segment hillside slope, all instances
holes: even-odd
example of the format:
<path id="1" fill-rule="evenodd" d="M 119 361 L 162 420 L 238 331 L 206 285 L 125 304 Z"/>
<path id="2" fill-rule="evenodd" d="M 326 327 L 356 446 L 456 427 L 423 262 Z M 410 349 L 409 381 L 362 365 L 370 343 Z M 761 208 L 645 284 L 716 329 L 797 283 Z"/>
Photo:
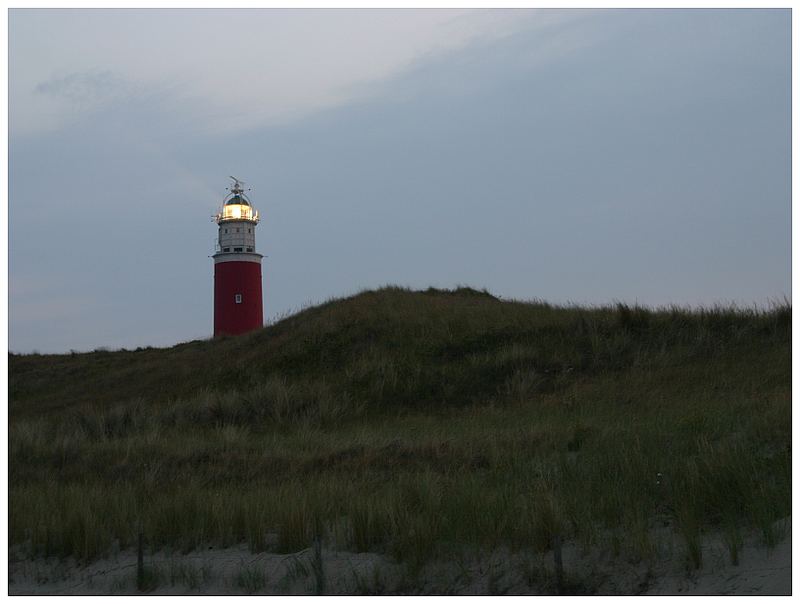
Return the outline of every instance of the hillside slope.
<path id="1" fill-rule="evenodd" d="M 658 556 L 658 531 L 667 527 L 683 540 L 688 565 L 703 565 L 702 533 L 710 529 L 727 535 L 732 560 L 744 530 L 759 529 L 766 544 L 776 544 L 775 522 L 790 514 L 791 473 L 790 370 L 791 307 L 781 306 L 765 312 L 718 309 L 566 308 L 501 300 L 472 289 L 414 291 L 388 287 L 313 307 L 247 336 L 186 343 L 171 348 L 61 355 L 10 355 L 10 539 L 26 556 L 55 555 L 89 559 L 131 543 L 141 522 L 152 547 L 249 544 L 253 551 L 295 551 L 307 546 L 314 534 L 345 550 L 384 552 L 405 563 L 418 564 L 454 547 L 550 548 L 555 534 L 589 545 L 601 543 L 641 560 Z"/>
<path id="2" fill-rule="evenodd" d="M 534 391 L 551 391 L 588 377 L 635 367 L 664 370 L 689 363 L 728 357 L 737 362 L 773 354 L 784 355 L 789 342 L 790 309 L 785 306 L 764 314 L 720 308 L 689 313 L 681 309 L 657 312 L 620 305 L 614 308 L 561 308 L 542 303 L 503 302 L 484 292 L 468 289 L 415 292 L 398 288 L 385 288 L 310 308 L 262 330 L 242 337 L 195 341 L 164 349 L 145 349 L 52 355 L 10 355 L 10 415 L 27 416 L 89 406 L 104 407 L 136 398 L 155 403 L 196 394 L 201 389 L 224 391 L 250 388 L 270 378 L 329 383 L 337 392 L 355 395 L 372 407 L 455 405 L 491 400 L 513 378 L 535 381 Z M 764 377 L 785 377 L 785 367 L 777 366 Z"/>

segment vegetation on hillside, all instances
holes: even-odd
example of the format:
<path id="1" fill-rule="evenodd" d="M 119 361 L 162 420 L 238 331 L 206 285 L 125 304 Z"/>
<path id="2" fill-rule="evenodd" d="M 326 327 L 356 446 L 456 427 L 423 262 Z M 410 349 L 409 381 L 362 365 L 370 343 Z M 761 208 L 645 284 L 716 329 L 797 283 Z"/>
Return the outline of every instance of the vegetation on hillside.
<path id="1" fill-rule="evenodd" d="M 726 534 L 733 560 L 744 529 L 759 528 L 767 543 L 775 543 L 774 522 L 791 514 L 790 306 L 784 303 L 768 310 L 726 308 L 653 310 L 626 306 L 587 308 L 500 300 L 473 289 L 412 291 L 388 287 L 310 308 L 247 336 L 192 342 L 170 348 L 58 355 L 9 355 L 10 541 L 29 555 L 92 557 L 133 544 L 140 524 L 151 547 L 194 548 L 247 542 L 253 550 L 295 551 L 307 547 L 316 535 L 341 549 L 384 552 L 412 565 L 461 547 L 550 548 L 555 535 L 642 559 L 655 555 L 657 526 L 681 534 L 690 566 L 702 565 L 701 534 L 709 529 Z"/>

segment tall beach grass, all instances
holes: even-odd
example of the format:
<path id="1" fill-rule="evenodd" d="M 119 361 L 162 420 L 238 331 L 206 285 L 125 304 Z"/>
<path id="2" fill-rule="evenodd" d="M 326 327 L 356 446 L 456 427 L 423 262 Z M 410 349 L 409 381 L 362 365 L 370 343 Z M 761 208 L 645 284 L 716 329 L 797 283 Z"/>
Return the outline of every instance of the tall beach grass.
<path id="1" fill-rule="evenodd" d="M 140 523 L 149 547 L 194 548 L 248 543 L 252 551 L 300 551 L 318 538 L 343 549 L 381 552 L 415 565 L 459 547 L 551 548 L 556 536 L 645 558 L 655 554 L 654 527 L 669 528 L 684 541 L 688 564 L 702 566 L 701 536 L 708 531 L 724 532 L 734 561 L 742 530 L 759 529 L 766 543 L 775 543 L 774 524 L 791 513 L 790 305 L 783 303 L 768 309 L 649 309 L 622 305 L 588 308 L 499 300 L 485 292 L 468 289 L 415 291 L 386 287 L 310 308 L 248 336 L 186 343 L 169 349 L 10 356 L 9 497 L 10 542 L 24 555 L 94 558 L 133 544 Z"/>

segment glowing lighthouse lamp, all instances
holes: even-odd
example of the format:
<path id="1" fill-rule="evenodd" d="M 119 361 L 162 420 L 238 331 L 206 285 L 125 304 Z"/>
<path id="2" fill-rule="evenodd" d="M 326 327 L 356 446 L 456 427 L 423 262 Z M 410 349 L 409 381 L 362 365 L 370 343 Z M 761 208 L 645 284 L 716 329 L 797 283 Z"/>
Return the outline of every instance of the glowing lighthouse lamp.
<path id="1" fill-rule="evenodd" d="M 259 216 L 244 193 L 243 182 L 231 176 L 234 181 L 220 211 L 214 216 L 219 228 L 219 232 L 214 260 L 214 336 L 240 334 L 262 327 L 263 320 L 261 263 L 262 255 L 255 252 L 255 228 L 259 220 Z"/>

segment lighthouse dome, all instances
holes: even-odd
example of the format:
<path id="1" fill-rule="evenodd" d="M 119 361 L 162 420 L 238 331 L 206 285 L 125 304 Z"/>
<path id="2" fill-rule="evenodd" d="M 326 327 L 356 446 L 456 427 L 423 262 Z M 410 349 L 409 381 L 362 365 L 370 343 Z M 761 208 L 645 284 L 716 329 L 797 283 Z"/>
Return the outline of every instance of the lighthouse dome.
<path id="1" fill-rule="evenodd" d="M 225 205 L 243 205 L 250 206 L 249 201 L 243 196 L 239 194 L 234 194 L 229 200 L 225 202 Z"/>

